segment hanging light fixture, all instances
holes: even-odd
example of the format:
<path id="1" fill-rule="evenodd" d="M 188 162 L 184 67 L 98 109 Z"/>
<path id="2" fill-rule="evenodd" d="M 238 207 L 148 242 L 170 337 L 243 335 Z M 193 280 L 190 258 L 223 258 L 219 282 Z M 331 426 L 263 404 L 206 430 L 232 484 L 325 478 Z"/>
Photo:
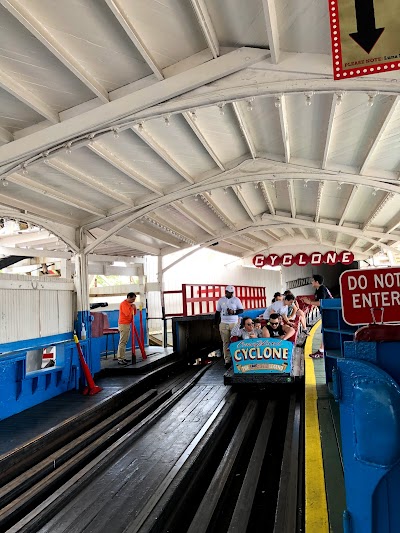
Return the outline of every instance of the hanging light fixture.
<path id="1" fill-rule="evenodd" d="M 253 107 L 254 97 L 250 98 L 247 102 L 247 109 L 250 111 L 254 110 L 253 109 Z"/>
<path id="2" fill-rule="evenodd" d="M 335 92 L 336 98 L 336 104 L 337 106 L 341 104 L 342 103 L 343 95 L 345 93 L 341 92 L 337 92 L 336 94 Z"/>
<path id="3" fill-rule="evenodd" d="M 306 92 L 305 95 L 305 99 L 306 97 L 305 103 L 307 106 L 311 106 L 312 102 L 312 98 L 313 92 Z"/>
<path id="4" fill-rule="evenodd" d="M 372 107 L 374 104 L 374 100 L 378 93 L 379 92 L 369 92 L 368 94 L 367 92 L 368 98 L 367 105 L 368 107 Z"/>

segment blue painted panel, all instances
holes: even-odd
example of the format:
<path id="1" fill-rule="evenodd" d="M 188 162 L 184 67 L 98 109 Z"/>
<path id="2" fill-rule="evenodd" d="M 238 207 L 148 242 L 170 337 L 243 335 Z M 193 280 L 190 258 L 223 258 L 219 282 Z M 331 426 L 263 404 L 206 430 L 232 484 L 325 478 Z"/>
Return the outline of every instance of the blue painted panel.
<path id="1" fill-rule="evenodd" d="M 73 334 L 69 332 L 67 333 L 59 334 L 46 337 L 42 337 L 7 343 L 0 344 L 0 354 L 2 354 L 10 352 L 14 352 L 18 350 L 24 351 L 36 349 L 39 346 L 49 346 L 65 341 L 73 339 Z"/>
<path id="2" fill-rule="evenodd" d="M 373 531 L 378 532 L 396 532 L 400 531 L 400 518 L 399 505 L 400 483 L 400 465 L 397 465 L 388 472 L 381 480 L 377 486 L 373 496 Z"/>
<path id="3" fill-rule="evenodd" d="M 337 357 L 343 356 L 344 344 L 348 341 L 352 341 L 357 327 L 347 325 L 343 320 L 341 306 L 341 298 L 327 299 L 321 301 L 322 333 L 326 356 L 325 359 L 325 371 L 327 385 L 333 380 L 333 375 L 337 367 Z"/>
<path id="4" fill-rule="evenodd" d="M 396 382 L 400 384 L 400 359 L 399 355 L 400 349 L 400 343 L 395 341 L 389 342 L 369 342 L 360 341 L 356 342 L 346 342 L 344 346 L 344 356 L 347 358 L 358 359 L 368 361 L 375 364 L 387 372 Z"/>
<path id="5" fill-rule="evenodd" d="M 21 349 L 0 357 L 0 419 L 6 418 L 58 395 L 68 390 L 84 386 L 76 348 L 75 342 L 63 342 L 56 345 L 56 366 L 32 372 L 26 373 L 26 350 Z M 30 345 L 37 349 L 53 345 L 54 337 L 45 337 L 34 345 L 31 339 Z M 88 353 L 88 343 L 82 343 L 82 348 L 86 357 Z"/>
<path id="6" fill-rule="evenodd" d="M 98 373 L 101 369 L 101 357 L 105 356 L 107 339 L 105 335 L 99 337 L 90 339 L 90 364 L 88 363 L 92 373 Z M 113 358 L 113 341 L 116 353 L 117 351 L 119 340 L 119 334 L 114 335 L 109 335 L 107 348 L 108 354 L 108 358 Z M 108 317 L 110 328 L 117 328 L 118 326 L 119 310 L 113 310 L 111 311 L 103 311 Z M 142 314 L 142 318 L 144 334 L 144 345 L 148 347 L 147 324 L 147 316 L 146 309 L 143 309 Z M 136 330 L 140 333 L 140 324 L 139 311 L 135 316 L 135 322 Z M 127 350 L 131 351 L 131 335 L 127 344 Z M 137 338 L 135 344 L 138 349 L 139 346 L 137 340 Z"/>
<path id="7" fill-rule="evenodd" d="M 400 489 L 398 479 L 395 475 L 398 471 L 398 463 L 400 459 L 400 387 L 386 372 L 369 362 L 345 358 L 337 361 L 340 384 L 340 410 L 342 445 L 347 508 L 348 512 L 345 525 L 354 533 L 379 533 L 383 531 L 399 531 L 399 516 L 392 516 L 393 512 L 397 513 L 398 506 L 384 506 L 384 502 L 393 501 L 399 494 L 390 491 Z"/>
<path id="8" fill-rule="evenodd" d="M 266 308 L 258 308 L 260 309 L 255 309 L 245 310 L 242 315 L 239 315 L 242 317 L 247 316 L 253 319 L 263 314 Z"/>
<path id="9" fill-rule="evenodd" d="M 373 380 L 375 379 L 365 380 L 355 379 L 353 387 L 353 406 L 354 422 L 355 456 L 358 460 L 378 466 L 391 467 L 400 459 L 400 394 L 392 387 L 390 382 Z"/>

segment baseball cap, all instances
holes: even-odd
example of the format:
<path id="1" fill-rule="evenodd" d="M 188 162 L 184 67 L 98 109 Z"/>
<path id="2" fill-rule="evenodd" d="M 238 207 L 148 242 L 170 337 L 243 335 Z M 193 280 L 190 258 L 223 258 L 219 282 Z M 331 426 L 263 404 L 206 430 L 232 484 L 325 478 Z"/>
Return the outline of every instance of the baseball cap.
<path id="1" fill-rule="evenodd" d="M 234 286 L 230 285 L 227 285 L 225 291 L 227 292 L 234 293 L 235 291 L 235 290 Z"/>

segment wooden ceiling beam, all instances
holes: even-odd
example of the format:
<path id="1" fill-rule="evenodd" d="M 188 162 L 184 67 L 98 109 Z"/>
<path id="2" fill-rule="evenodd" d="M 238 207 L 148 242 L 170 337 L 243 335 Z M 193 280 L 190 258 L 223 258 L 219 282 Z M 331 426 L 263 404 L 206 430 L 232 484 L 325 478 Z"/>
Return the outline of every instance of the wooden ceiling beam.
<path id="1" fill-rule="evenodd" d="M 97 80 L 95 76 L 91 75 L 83 65 L 81 65 L 72 52 L 68 51 L 61 43 L 57 41 L 52 33 L 39 19 L 35 17 L 31 8 L 26 8 L 22 3 L 17 0 L 0 0 L 0 3 L 33 35 L 71 72 L 76 76 L 103 102 L 108 102 L 109 98 L 106 90 Z"/>
<path id="2" fill-rule="evenodd" d="M 271 52 L 271 61 L 275 64 L 279 63 L 280 55 L 280 48 L 279 29 L 277 17 L 275 0 L 262 0 L 262 4 L 263 8 L 268 38 L 269 48 Z"/>
<path id="3" fill-rule="evenodd" d="M 6 91 L 11 94 L 17 99 L 41 115 L 52 123 L 55 124 L 59 122 L 59 116 L 57 112 L 47 104 L 26 88 L 3 68 L 0 78 L 0 86 Z M 7 146 L 8 150 L 11 146 Z"/>
<path id="4" fill-rule="evenodd" d="M 157 64 L 149 50 L 141 38 L 139 33 L 135 27 L 134 21 L 130 18 L 124 9 L 119 0 L 104 0 L 116 18 L 147 64 L 153 72 L 158 80 L 163 80 L 164 76 L 161 69 Z"/>
<path id="5" fill-rule="evenodd" d="M 62 193 L 56 189 L 44 185 L 37 181 L 16 173 L 6 178 L 11 182 L 17 185 L 25 188 L 37 193 L 45 195 L 47 197 L 89 213 L 98 216 L 106 216 L 106 211 L 105 211 L 78 199 L 74 196 L 72 196 Z"/>
<path id="6" fill-rule="evenodd" d="M 210 16 L 208 10 L 205 0 L 190 0 L 194 11 L 196 15 L 199 24 L 203 33 L 208 46 L 214 58 L 217 58 L 220 54 L 220 48 L 218 38 Z"/>

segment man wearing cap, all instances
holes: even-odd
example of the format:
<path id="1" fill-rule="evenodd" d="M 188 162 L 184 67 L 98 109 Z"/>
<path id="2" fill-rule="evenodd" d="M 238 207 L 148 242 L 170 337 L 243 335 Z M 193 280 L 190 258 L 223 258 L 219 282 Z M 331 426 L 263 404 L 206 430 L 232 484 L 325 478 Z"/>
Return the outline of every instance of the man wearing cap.
<path id="1" fill-rule="evenodd" d="M 226 369 L 232 365 L 231 356 L 229 349 L 229 344 L 232 330 L 238 321 L 237 315 L 243 314 L 243 306 L 241 300 L 234 295 L 235 289 L 232 285 L 227 285 L 225 291 L 225 296 L 220 298 L 217 303 L 215 317 L 215 325 L 219 325 L 219 329 L 223 345 L 223 350 Z"/>

